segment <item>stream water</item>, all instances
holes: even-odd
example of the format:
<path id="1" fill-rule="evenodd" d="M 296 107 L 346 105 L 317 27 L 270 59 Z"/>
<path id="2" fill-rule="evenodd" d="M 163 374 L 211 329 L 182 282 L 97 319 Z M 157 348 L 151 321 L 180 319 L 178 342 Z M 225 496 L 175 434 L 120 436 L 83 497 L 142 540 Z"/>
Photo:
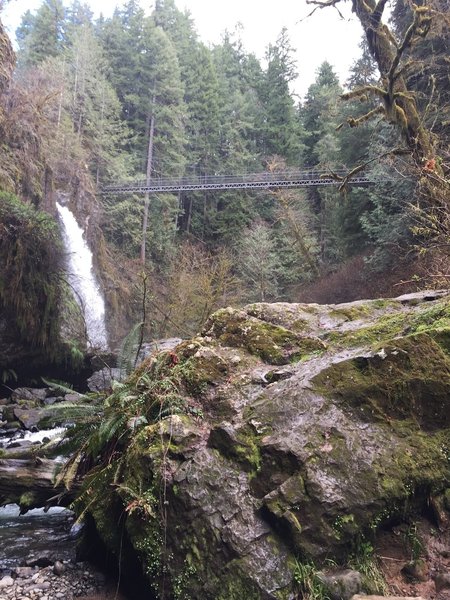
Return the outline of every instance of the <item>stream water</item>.
<path id="1" fill-rule="evenodd" d="M 68 278 L 76 299 L 82 311 L 84 317 L 89 347 L 97 349 L 106 350 L 108 346 L 105 319 L 105 305 L 93 268 L 92 253 L 85 238 L 83 229 L 79 225 L 69 208 L 56 203 L 62 227 L 62 234 L 68 257 Z"/>
<path id="2" fill-rule="evenodd" d="M 43 566 L 47 563 L 51 564 L 56 560 L 73 560 L 75 556 L 75 540 L 71 530 L 73 523 L 73 516 L 70 510 L 57 507 L 50 508 L 46 513 L 43 509 L 34 509 L 29 511 L 24 515 L 19 515 L 19 507 L 15 505 L 8 505 L 0 508 L 0 576 L 4 573 L 9 571 L 18 565 L 29 564 L 35 561 Z"/>

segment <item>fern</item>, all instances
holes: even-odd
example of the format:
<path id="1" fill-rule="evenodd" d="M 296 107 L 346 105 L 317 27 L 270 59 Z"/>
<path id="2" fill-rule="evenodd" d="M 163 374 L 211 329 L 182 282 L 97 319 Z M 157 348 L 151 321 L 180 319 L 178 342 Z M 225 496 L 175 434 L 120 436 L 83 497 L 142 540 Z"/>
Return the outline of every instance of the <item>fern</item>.
<path id="1" fill-rule="evenodd" d="M 102 412 L 102 408 L 98 405 L 92 404 L 65 402 L 61 402 L 51 406 L 43 411 L 44 417 L 57 415 L 59 413 L 63 413 L 64 416 L 77 421 L 82 421 L 93 416 L 97 416 Z"/>
<path id="2" fill-rule="evenodd" d="M 134 325 L 128 334 L 124 339 L 121 346 L 118 358 L 118 366 L 120 370 L 121 378 L 129 375 L 135 367 L 137 360 L 137 356 L 139 345 L 140 334 L 143 323 L 139 322 Z"/>
<path id="3" fill-rule="evenodd" d="M 86 394 L 82 394 L 74 390 L 68 383 L 54 380 L 48 379 L 41 377 L 41 379 L 45 384 L 48 387 L 60 393 L 65 394 L 77 394 L 80 399 L 89 399 Z"/>

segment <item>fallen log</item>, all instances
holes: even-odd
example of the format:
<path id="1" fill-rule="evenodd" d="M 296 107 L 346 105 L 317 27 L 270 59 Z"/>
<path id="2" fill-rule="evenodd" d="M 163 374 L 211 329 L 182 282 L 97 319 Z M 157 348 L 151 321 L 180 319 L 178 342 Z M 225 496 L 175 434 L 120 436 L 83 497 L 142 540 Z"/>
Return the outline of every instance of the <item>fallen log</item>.
<path id="1" fill-rule="evenodd" d="M 0 458 L 0 505 L 14 503 L 19 505 L 22 514 L 32 508 L 43 507 L 49 507 L 54 505 L 67 506 L 74 500 L 76 488 L 69 491 L 61 484 L 55 486 L 55 476 L 65 462 L 37 457 L 26 458 L 27 459 L 5 458 Z"/>

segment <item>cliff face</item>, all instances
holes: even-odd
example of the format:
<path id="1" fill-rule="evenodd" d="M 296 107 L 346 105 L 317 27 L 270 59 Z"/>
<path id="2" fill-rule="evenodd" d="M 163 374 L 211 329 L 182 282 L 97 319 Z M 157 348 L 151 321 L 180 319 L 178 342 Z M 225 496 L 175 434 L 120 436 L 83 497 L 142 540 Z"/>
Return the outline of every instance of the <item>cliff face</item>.
<path id="1" fill-rule="evenodd" d="M 15 62 L 15 57 L 10 40 L 5 31 L 2 23 L 0 20 L 0 94 L 6 90 L 10 82 Z"/>
<path id="2" fill-rule="evenodd" d="M 294 598 L 298 592 L 298 561 L 331 559 L 341 561 L 364 540 L 374 540 L 381 527 L 403 521 L 427 508 L 438 523 L 448 522 L 445 500 L 450 484 L 450 297 L 436 293 L 423 293 L 390 300 L 364 301 L 339 305 L 254 304 L 241 310 L 225 309 L 212 316 L 201 335 L 169 352 L 150 359 L 108 399 L 105 418 L 93 445 L 102 458 L 87 477 L 79 505 L 91 513 L 104 540 L 118 556 L 122 538 L 116 523 L 125 524 L 125 534 L 159 598 L 250 599 Z"/>

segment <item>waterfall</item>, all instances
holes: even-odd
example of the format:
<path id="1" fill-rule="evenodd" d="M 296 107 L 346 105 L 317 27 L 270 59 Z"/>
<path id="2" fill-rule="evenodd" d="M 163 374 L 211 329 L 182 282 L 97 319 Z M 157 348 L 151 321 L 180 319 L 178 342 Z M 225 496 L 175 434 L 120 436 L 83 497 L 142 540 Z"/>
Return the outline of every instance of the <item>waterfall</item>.
<path id="1" fill-rule="evenodd" d="M 84 317 L 88 343 L 91 348 L 104 349 L 108 348 L 105 320 L 105 305 L 93 269 L 92 254 L 84 237 L 84 233 L 69 208 L 60 205 L 57 201 L 56 205 L 62 225 L 62 235 L 68 256 L 68 278 L 76 299 L 80 307 Z"/>

